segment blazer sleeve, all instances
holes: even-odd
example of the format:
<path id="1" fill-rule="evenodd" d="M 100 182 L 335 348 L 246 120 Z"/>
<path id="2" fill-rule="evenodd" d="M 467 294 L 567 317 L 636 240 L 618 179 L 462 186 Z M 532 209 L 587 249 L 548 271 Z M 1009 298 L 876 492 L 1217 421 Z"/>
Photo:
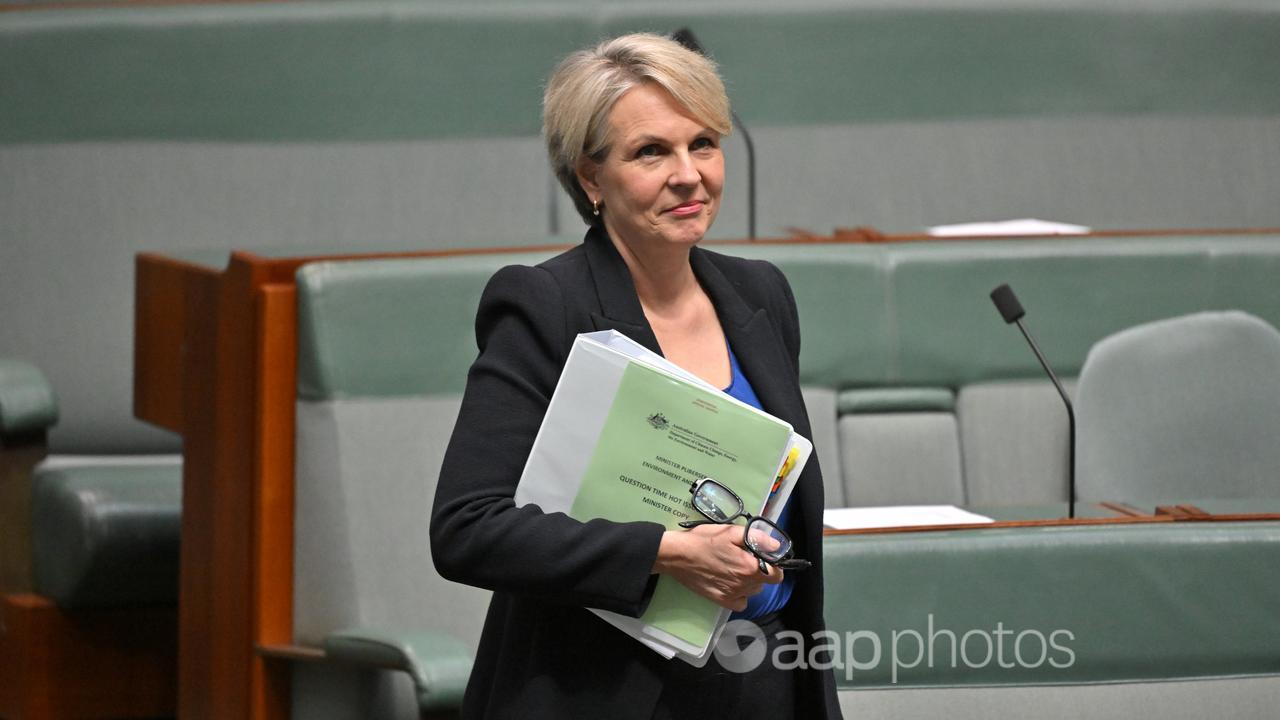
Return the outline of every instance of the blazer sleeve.
<path id="1" fill-rule="evenodd" d="M 563 291 L 551 273 L 538 267 L 510 266 L 494 274 L 483 294 L 475 323 L 480 354 L 470 370 L 458 419 L 444 457 L 431 518 L 431 550 L 438 573 L 452 580 L 493 590 L 526 595 L 550 602 L 600 608 L 634 616 L 642 612 L 653 590 L 652 568 L 664 528 L 653 522 L 620 523 L 603 520 L 581 522 L 561 513 L 545 513 L 536 506 L 516 507 L 512 497 L 571 345 Z"/>

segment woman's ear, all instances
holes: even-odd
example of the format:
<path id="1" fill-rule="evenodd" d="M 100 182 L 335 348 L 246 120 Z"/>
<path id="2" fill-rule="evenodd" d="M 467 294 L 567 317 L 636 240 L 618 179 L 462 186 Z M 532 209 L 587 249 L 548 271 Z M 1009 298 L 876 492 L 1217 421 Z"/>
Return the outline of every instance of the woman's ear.
<path id="1" fill-rule="evenodd" d="M 597 180 L 600 165 L 588 157 L 584 156 L 579 159 L 575 169 L 576 176 L 580 185 L 587 194 L 589 199 L 599 200 L 602 194 Z"/>

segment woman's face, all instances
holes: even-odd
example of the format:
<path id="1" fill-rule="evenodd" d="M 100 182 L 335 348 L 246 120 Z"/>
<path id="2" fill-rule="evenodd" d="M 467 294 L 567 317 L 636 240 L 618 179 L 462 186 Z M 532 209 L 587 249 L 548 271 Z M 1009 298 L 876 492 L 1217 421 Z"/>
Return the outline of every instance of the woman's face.
<path id="1" fill-rule="evenodd" d="M 600 211 L 610 236 L 636 251 L 674 245 L 689 246 L 699 241 L 710 227 L 718 212 L 723 184 L 724 170 L 719 134 L 694 118 L 661 87 L 647 82 L 627 91 L 616 103 L 609 116 L 610 149 L 607 157 L 599 164 L 585 158 L 578 171 L 579 181 L 590 197 L 601 201 Z"/>

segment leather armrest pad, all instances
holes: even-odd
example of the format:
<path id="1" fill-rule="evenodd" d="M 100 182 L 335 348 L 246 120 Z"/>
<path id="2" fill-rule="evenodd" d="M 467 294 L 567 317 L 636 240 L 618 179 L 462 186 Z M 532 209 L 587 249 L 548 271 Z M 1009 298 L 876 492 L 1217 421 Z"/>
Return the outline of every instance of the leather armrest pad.
<path id="1" fill-rule="evenodd" d="M 473 662 L 473 652 L 465 644 L 446 634 L 434 631 L 401 631 L 365 628 L 356 628 L 330 633 L 323 641 L 325 653 L 330 659 L 381 668 L 400 670 L 408 673 L 413 680 L 420 710 L 455 708 L 460 705 Z"/>
<path id="2" fill-rule="evenodd" d="M 51 386 L 39 369 L 27 362 L 0 357 L 0 434 L 13 435 L 44 430 L 56 423 L 58 418 L 58 404 Z"/>

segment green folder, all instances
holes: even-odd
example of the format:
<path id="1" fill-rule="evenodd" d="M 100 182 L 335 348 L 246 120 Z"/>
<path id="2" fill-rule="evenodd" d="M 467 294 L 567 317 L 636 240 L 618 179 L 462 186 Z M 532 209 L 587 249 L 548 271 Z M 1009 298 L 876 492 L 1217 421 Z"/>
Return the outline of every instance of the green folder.
<path id="1" fill-rule="evenodd" d="M 578 336 L 516 492 L 517 504 L 536 503 L 545 511 L 564 511 L 578 520 L 653 521 L 675 530 L 681 521 L 700 517 L 690 504 L 692 483 L 709 476 L 735 490 L 751 513 L 761 513 L 782 461 L 793 442 L 802 442 L 806 457 L 811 445 L 794 434 L 790 425 L 743 403 L 683 371 L 613 331 Z M 666 576 L 660 578 L 645 614 L 639 620 L 597 610 L 606 619 L 666 656 L 676 654 L 697 665 L 706 660 L 714 634 L 730 612 Z"/>

